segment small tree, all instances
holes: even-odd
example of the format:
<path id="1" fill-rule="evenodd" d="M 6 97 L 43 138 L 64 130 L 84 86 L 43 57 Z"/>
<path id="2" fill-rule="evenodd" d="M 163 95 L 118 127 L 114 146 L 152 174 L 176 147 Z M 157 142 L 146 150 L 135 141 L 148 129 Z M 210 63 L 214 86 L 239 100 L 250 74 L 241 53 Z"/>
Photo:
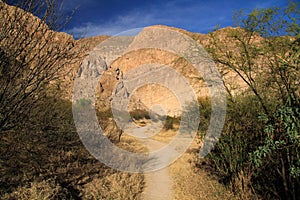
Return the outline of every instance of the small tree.
<path id="1" fill-rule="evenodd" d="M 219 65 L 224 75 L 230 72 L 236 73 L 247 85 L 251 91 L 258 99 L 263 109 L 264 113 L 272 115 L 268 102 L 270 99 L 274 99 L 281 103 L 291 100 L 295 104 L 299 104 L 299 78 L 300 74 L 299 65 L 299 44 L 300 38 L 299 34 L 300 30 L 299 23 L 299 9 L 295 3 L 291 3 L 286 9 L 275 8 L 261 9 L 256 9 L 244 18 L 244 12 L 238 12 L 235 17 L 237 26 L 242 27 L 228 30 L 225 38 L 218 37 L 218 31 L 210 34 L 210 42 L 208 49 L 214 59 Z"/>
<path id="2" fill-rule="evenodd" d="M 208 49 L 214 59 L 219 65 L 223 74 L 234 73 L 238 75 L 243 82 L 247 85 L 249 90 L 244 91 L 244 95 L 256 99 L 262 109 L 260 113 L 262 122 L 266 127 L 265 131 L 253 132 L 244 132 L 243 139 L 231 143 L 218 149 L 220 155 L 225 155 L 226 151 L 230 153 L 227 160 L 217 160 L 218 154 L 214 155 L 220 166 L 226 162 L 231 163 L 236 163 L 236 159 L 242 159 L 237 162 L 242 164 L 237 168 L 234 166 L 231 177 L 236 177 L 247 170 L 256 186 L 254 188 L 261 192 L 282 198 L 291 199 L 296 199 L 299 195 L 294 188 L 299 188 L 300 184 L 299 163 L 299 151 L 300 145 L 299 136 L 299 124 L 300 119 L 299 110 L 300 105 L 299 94 L 299 86 L 300 68 L 299 64 L 300 50 L 300 14 L 298 5 L 291 2 L 285 9 L 279 8 L 255 9 L 249 14 L 245 16 L 243 12 L 239 12 L 235 17 L 237 24 L 240 28 L 236 28 L 228 30 L 224 38 L 218 36 L 219 31 L 210 34 L 210 44 Z M 251 154 L 245 154 L 241 157 L 233 155 L 229 148 L 242 147 L 238 152 L 253 151 Z M 227 131 L 228 141 L 232 141 L 232 135 L 236 136 L 239 130 L 233 129 L 224 129 Z M 229 95 L 235 104 L 234 95 Z M 239 123 L 240 118 L 236 118 L 235 123 Z M 256 119 L 249 118 L 248 120 L 256 121 Z M 242 144 L 247 140 L 248 144 Z M 233 114 L 227 112 L 228 115 Z"/>
<path id="3" fill-rule="evenodd" d="M 56 0 L 37 1 L 35 0 L 23 0 L 14 6 L 9 6 L 0 0 L 0 83 L 0 132 L 16 128 L 20 128 L 24 122 L 30 120 L 30 116 L 38 114 L 36 110 L 40 101 L 46 99 L 49 94 L 49 90 L 47 90 L 59 76 L 67 72 L 64 67 L 68 64 L 74 63 L 78 59 L 80 59 L 79 54 L 75 50 L 74 39 L 70 36 L 63 33 L 57 33 L 51 29 L 57 30 L 62 24 L 59 20 L 59 5 Z"/>

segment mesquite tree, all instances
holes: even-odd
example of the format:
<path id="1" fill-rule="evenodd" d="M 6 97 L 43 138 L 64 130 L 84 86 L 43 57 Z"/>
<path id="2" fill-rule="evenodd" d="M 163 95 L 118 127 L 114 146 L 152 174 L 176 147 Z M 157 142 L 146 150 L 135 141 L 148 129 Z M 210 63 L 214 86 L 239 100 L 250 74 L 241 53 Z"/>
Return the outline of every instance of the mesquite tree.
<path id="1" fill-rule="evenodd" d="M 270 194 L 277 197 L 288 199 L 295 199 L 299 196 L 300 176 L 300 91 L 300 67 L 299 63 L 300 59 L 300 14 L 298 5 L 292 2 L 285 8 L 278 8 L 256 9 L 247 15 L 239 11 L 235 17 L 238 28 L 228 29 L 225 38 L 218 37 L 218 31 L 211 33 L 208 50 L 224 74 L 231 73 L 237 74 L 240 79 L 249 87 L 244 91 L 242 96 L 257 102 L 261 109 L 260 116 L 251 116 L 259 119 L 264 126 L 263 130 L 256 131 L 254 123 L 250 130 L 255 130 L 251 132 L 239 131 L 244 129 L 246 122 L 256 121 L 252 118 L 245 119 L 232 116 L 232 123 L 238 124 L 227 129 L 223 141 L 227 141 L 227 145 L 222 145 L 222 138 L 218 150 L 219 154 L 215 156 L 219 168 L 224 165 L 223 169 L 230 178 L 236 177 L 240 180 L 245 180 L 241 175 L 247 172 L 250 180 L 256 182 L 253 187 L 265 194 Z M 237 104 L 234 94 L 230 94 L 232 105 Z M 247 109 L 257 109 L 257 105 L 251 108 L 249 103 Z M 240 148 L 236 155 L 231 149 L 235 149 Z M 228 116 L 233 115 L 232 111 Z M 254 184 L 250 182 L 248 186 Z M 224 166 L 225 162 L 229 164 Z"/>
<path id="2" fill-rule="evenodd" d="M 75 50 L 75 42 L 71 36 L 63 33 L 58 33 L 54 31 L 63 25 L 59 9 L 61 5 L 55 0 L 47 0 L 43 1 L 29 0 L 22 0 L 15 6 L 9 6 L 0 0 L 0 94 L 0 132 L 16 128 L 20 128 L 25 121 L 31 121 L 30 116 L 36 112 L 37 105 L 46 98 L 52 83 L 59 78 L 60 75 L 67 72 L 64 67 L 79 58 L 79 51 Z M 64 22 L 69 21 L 66 17 Z"/>

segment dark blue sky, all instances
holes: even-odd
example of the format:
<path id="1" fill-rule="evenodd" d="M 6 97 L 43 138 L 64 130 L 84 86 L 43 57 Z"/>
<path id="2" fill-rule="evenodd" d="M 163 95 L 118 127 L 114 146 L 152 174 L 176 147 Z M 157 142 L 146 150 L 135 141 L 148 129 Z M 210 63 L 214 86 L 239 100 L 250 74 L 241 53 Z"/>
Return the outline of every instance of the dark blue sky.
<path id="1" fill-rule="evenodd" d="M 76 37 L 83 35 L 86 37 L 98 35 L 113 35 L 126 30 L 136 28 L 152 25 L 159 24 L 178 27 L 194 32 L 206 33 L 214 28 L 218 23 L 223 27 L 232 25 L 232 15 L 235 10 L 244 9 L 249 12 L 255 8 L 262 8 L 274 6 L 284 7 L 288 4 L 288 0 L 228 0 L 168 0 L 133 0 L 129 1 L 121 0 L 64 0 L 64 4 L 63 8 L 66 13 L 78 8 L 67 27 L 65 31 L 72 34 Z"/>
<path id="2" fill-rule="evenodd" d="M 214 28 L 218 23 L 223 27 L 232 25 L 232 15 L 235 10 L 243 9 L 249 11 L 255 8 L 262 8 L 274 6 L 285 7 L 289 1 L 285 0 L 271 0 L 267 1 L 259 0 L 229 0 L 225 1 L 221 0 L 164 0 L 135 0 L 131 1 L 113 0 L 65 0 L 64 8 L 67 12 L 77 7 L 78 9 L 66 29 L 67 32 L 72 34 L 76 37 L 83 34 L 86 37 L 97 35 L 113 35 L 126 30 L 136 28 L 157 24 L 169 25 L 185 29 L 194 32 L 206 33 Z"/>

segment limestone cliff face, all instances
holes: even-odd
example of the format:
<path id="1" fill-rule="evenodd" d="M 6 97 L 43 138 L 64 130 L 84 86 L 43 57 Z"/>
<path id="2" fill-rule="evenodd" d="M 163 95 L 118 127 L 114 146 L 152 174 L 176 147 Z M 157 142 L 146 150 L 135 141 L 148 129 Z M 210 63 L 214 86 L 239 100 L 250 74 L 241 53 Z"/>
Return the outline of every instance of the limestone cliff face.
<path id="1" fill-rule="evenodd" d="M 181 96 L 187 93 L 186 89 L 181 85 L 179 77 L 182 76 L 194 91 L 196 97 L 209 96 L 209 85 L 204 81 L 200 72 L 185 59 L 174 53 L 153 48 L 148 49 L 140 48 L 136 50 L 130 51 L 118 57 L 110 57 L 109 52 L 114 51 L 113 43 L 109 42 L 110 46 L 105 46 L 106 49 L 104 55 L 101 46 L 95 48 L 90 54 L 87 59 L 83 61 L 78 71 L 78 76 L 88 82 L 90 77 L 95 77 L 99 78 L 99 82 L 94 84 L 98 86 L 97 102 L 100 108 L 109 108 L 110 100 L 117 96 L 119 96 L 130 102 L 128 106 L 129 110 L 142 109 L 149 110 L 156 105 L 160 105 L 167 115 L 177 116 L 181 114 L 180 96 L 170 89 L 170 84 L 180 90 Z M 93 89 L 87 90 L 89 83 L 82 83 L 82 89 L 86 89 L 83 93 L 91 93 Z M 146 79 L 150 79 L 148 83 L 140 85 L 137 83 Z M 155 83 L 159 77 L 161 82 L 168 84 L 166 85 Z M 169 72 L 161 69 L 166 66 L 170 68 Z M 93 95 L 89 94 L 85 94 L 81 97 L 92 97 Z M 123 38 L 117 38 L 122 44 Z M 126 38 L 134 42 L 134 38 L 130 39 Z M 144 38 L 140 38 L 140 41 L 144 41 Z M 173 76 L 176 72 L 179 76 Z M 157 64 L 154 66 L 148 66 L 152 64 Z"/>
<path id="2" fill-rule="evenodd" d="M 141 38 L 135 38 L 132 36 L 120 36 L 115 38 L 115 40 L 108 40 L 112 37 L 106 36 L 99 36 L 77 40 L 65 33 L 56 32 L 51 30 L 35 16 L 20 9 L 7 5 L 1 1 L 0 6 L 5 12 L 0 12 L 1 27 L 9 26 L 15 13 L 21 16 L 18 20 L 27 32 L 17 34 L 12 31 L 10 35 L 1 41 L 1 48 L 6 41 L 21 37 L 29 33 L 31 28 L 40 30 L 32 34 L 33 39 L 39 39 L 47 41 L 55 49 L 65 49 L 72 48 L 73 57 L 69 56 L 70 61 L 66 63 L 59 73 L 60 78 L 59 85 L 60 89 L 64 91 L 61 97 L 71 100 L 73 95 L 74 83 L 76 79 L 80 80 L 79 88 L 76 95 L 81 98 L 91 98 L 95 93 L 93 89 L 85 90 L 92 85 L 96 85 L 96 104 L 99 109 L 106 109 L 110 107 L 111 100 L 116 96 L 121 96 L 129 102 L 127 107 L 131 110 L 138 109 L 150 110 L 154 105 L 161 105 L 167 115 L 179 115 L 181 110 L 180 97 L 171 90 L 170 87 L 150 82 L 147 84 L 132 89 L 134 83 L 140 81 L 134 76 L 139 76 L 141 81 L 150 77 L 146 74 L 150 72 L 153 80 L 159 79 L 163 82 L 170 83 L 178 88 L 183 95 L 185 91 L 180 82 L 180 78 L 162 70 L 159 69 L 164 66 L 168 66 L 182 76 L 193 89 L 197 97 L 209 96 L 210 83 L 206 83 L 202 74 L 188 61 L 175 53 L 156 48 L 137 48 L 120 55 L 117 54 L 128 47 L 128 43 L 132 43 L 137 47 L 144 42 L 151 44 L 151 32 L 147 33 Z M 193 33 L 183 30 L 171 27 L 159 26 L 153 26 L 180 32 L 192 38 L 198 43 L 205 47 L 209 45 L 209 37 L 203 34 Z M 223 77 L 226 84 L 234 84 L 238 86 L 243 86 L 243 82 L 237 78 L 237 75 L 229 73 Z M 227 36 L 229 28 L 218 31 L 218 37 L 223 38 Z M 171 43 L 174 42 L 167 36 L 164 41 Z M 151 68 L 149 64 L 157 64 Z M 176 48 L 180 49 L 180 43 Z"/>
<path id="3" fill-rule="evenodd" d="M 103 36 L 98 37 L 88 38 L 75 41 L 78 48 L 84 46 L 86 58 L 81 61 L 69 66 L 72 71 L 64 79 L 65 88 L 68 100 L 72 98 L 72 93 L 75 79 L 78 78 L 83 81 L 81 87 L 84 94 L 80 97 L 85 98 L 91 98 L 94 94 L 94 90 L 85 90 L 92 85 L 96 85 L 96 104 L 99 109 L 107 110 L 111 105 L 111 100 L 115 95 L 120 95 L 129 101 L 128 110 L 142 109 L 149 110 L 155 105 L 159 105 L 164 109 L 165 113 L 172 116 L 176 116 L 180 115 L 181 111 L 180 99 L 167 87 L 157 84 L 147 84 L 141 87 L 138 87 L 130 93 L 125 83 L 128 78 L 126 74 L 134 72 L 136 74 L 143 72 L 140 76 L 143 77 L 147 72 L 140 69 L 142 66 L 154 63 L 171 67 L 184 77 L 193 89 L 197 97 L 205 97 L 209 96 L 210 85 L 205 82 L 202 74 L 191 65 L 188 61 L 173 53 L 157 49 L 140 49 L 128 52 L 120 57 L 112 57 L 109 52 L 116 51 L 113 44 L 108 44 L 111 46 L 101 45 L 111 37 Z M 226 84 L 230 85 L 233 89 L 246 87 L 236 74 L 228 73 L 223 78 Z M 202 34 L 192 33 L 181 31 L 193 38 L 200 44 L 207 45 L 208 41 L 208 37 Z M 167 79 L 172 79 L 175 83 L 179 80 L 173 80 L 174 78 L 167 74 L 160 74 L 158 70 L 156 76 L 163 76 Z M 101 54 L 98 46 L 105 46 L 106 55 Z M 88 81 L 89 78 L 95 78 L 98 80 L 93 82 Z M 122 43 L 124 38 L 116 39 Z M 222 31 L 220 37 L 225 36 Z M 117 69 L 121 74 L 117 76 Z"/>

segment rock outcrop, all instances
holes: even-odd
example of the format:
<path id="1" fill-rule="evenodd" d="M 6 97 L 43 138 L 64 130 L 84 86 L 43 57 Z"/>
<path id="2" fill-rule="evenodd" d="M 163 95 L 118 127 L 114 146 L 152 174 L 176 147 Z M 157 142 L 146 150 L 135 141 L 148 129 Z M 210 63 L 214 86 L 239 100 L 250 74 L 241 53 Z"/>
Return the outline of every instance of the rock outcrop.
<path id="1" fill-rule="evenodd" d="M 154 83 L 150 83 L 130 91 L 127 87 L 128 81 L 133 78 L 127 75 L 128 73 L 136 75 L 141 72 L 140 77 L 144 77 L 149 71 L 143 70 L 143 65 L 148 65 L 152 63 L 158 64 L 151 69 L 157 73 L 153 78 L 155 81 L 156 77 L 164 77 L 166 83 L 168 79 L 173 80 L 173 84 L 179 83 L 179 80 L 175 80 L 170 74 L 163 74 L 158 70 L 162 66 L 168 66 L 174 70 L 187 80 L 188 84 L 192 87 L 197 97 L 209 96 L 211 84 L 206 82 L 202 74 L 186 59 L 176 53 L 157 48 L 138 48 L 144 42 L 151 46 L 151 32 L 138 40 L 132 36 L 120 36 L 112 38 L 108 36 L 100 36 L 75 40 L 70 35 L 49 30 L 46 24 L 40 23 L 39 19 L 31 14 L 25 12 L 21 9 L 9 6 L 0 1 L 0 6 L 5 9 L 7 13 L 1 12 L 0 18 L 2 26 L 9 25 L 9 21 L 13 17 L 13 13 L 20 13 L 21 18 L 19 20 L 27 23 L 26 29 L 33 27 L 37 24 L 47 31 L 46 35 L 42 37 L 52 44 L 54 48 L 65 49 L 72 47 L 72 51 L 76 57 L 63 66 L 60 72 L 60 89 L 64 91 L 61 97 L 71 100 L 73 96 L 80 98 L 84 98 L 89 99 L 95 96 L 97 108 L 105 110 L 109 108 L 112 99 L 116 96 L 121 96 L 129 101 L 128 106 L 129 110 L 140 109 L 144 109 L 148 110 L 157 105 L 162 105 L 167 115 L 180 115 L 180 99 L 168 87 Z M 171 27 L 159 26 L 154 26 L 152 28 L 161 28 L 179 32 L 193 39 L 199 44 L 205 46 L 209 45 L 209 38 L 206 34 L 193 33 L 183 30 Z M 236 74 L 226 74 L 223 78 L 226 84 L 231 85 L 243 86 L 243 82 L 237 78 Z M 232 28 L 219 30 L 218 37 L 226 37 L 227 31 Z M 74 85 L 76 79 L 80 80 L 79 88 L 73 95 Z M 32 37 L 40 38 L 41 32 L 37 31 Z M 129 45 L 137 47 L 125 52 L 124 49 L 128 49 Z M 12 35 L 11 38 L 8 37 L 0 41 L 10 40 L 17 36 Z M 172 43 L 171 38 L 165 38 L 165 43 Z M 96 84 L 96 89 L 91 86 Z M 180 43 L 176 48 L 180 49 Z M 69 59 L 73 58 L 70 55 Z M 184 91 L 184 88 L 179 89 Z"/>

